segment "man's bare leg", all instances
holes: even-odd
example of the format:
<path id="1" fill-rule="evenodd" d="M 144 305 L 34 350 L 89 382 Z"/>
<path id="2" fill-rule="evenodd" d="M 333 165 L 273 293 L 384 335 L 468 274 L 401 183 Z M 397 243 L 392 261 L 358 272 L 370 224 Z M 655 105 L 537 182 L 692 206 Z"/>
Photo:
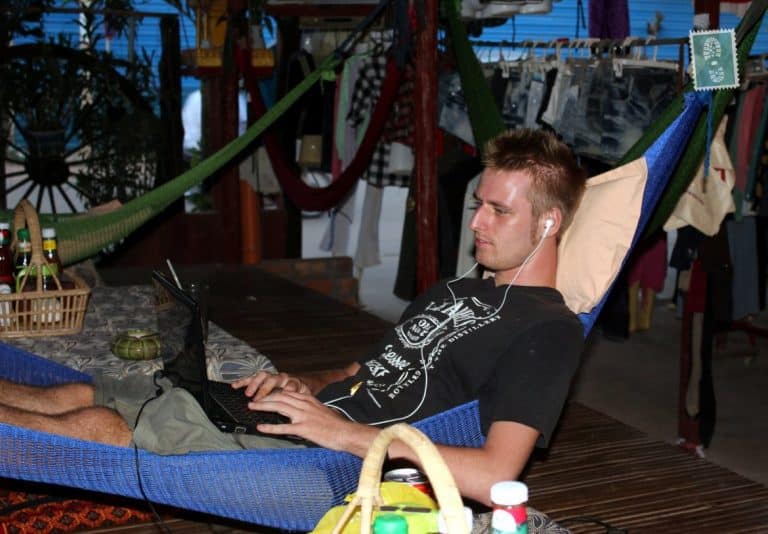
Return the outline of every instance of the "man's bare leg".
<path id="1" fill-rule="evenodd" d="M 86 407 L 64 413 L 52 415 L 25 410 L 0 404 L 0 422 L 44 432 L 58 434 L 74 438 L 121 446 L 128 446 L 132 438 L 131 430 L 119 414 L 111 409 L 100 407 Z"/>
<path id="2" fill-rule="evenodd" d="M 82 408 L 93 406 L 94 394 L 93 388 L 90 384 L 76 383 L 47 387 L 39 387 L 20 384 L 0 379 L 0 404 L 30 412 L 53 415 L 61 414 Z"/>

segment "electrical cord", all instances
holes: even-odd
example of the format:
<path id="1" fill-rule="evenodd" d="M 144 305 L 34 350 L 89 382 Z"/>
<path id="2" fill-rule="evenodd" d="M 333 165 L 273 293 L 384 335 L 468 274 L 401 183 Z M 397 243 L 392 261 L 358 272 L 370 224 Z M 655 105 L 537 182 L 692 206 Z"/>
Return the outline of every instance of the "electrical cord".
<path id="1" fill-rule="evenodd" d="M 577 523 L 591 523 L 606 529 L 606 534 L 629 534 L 629 529 L 617 527 L 593 517 L 585 516 L 581 516 L 579 517 L 568 518 L 561 520 L 557 520 L 557 524 L 563 527 L 567 527 L 568 524 Z"/>
<path id="2" fill-rule="evenodd" d="M 137 480 L 140 492 L 151 513 L 154 518 L 154 522 L 158 529 L 165 534 L 172 534 L 170 530 L 146 494 L 141 476 L 139 451 L 137 445 L 134 440 L 133 445 Z M 156 388 L 155 396 L 147 399 L 143 402 L 137 414 L 133 429 L 137 428 L 140 418 L 146 406 L 152 401 L 158 399 L 163 392 L 163 387 L 158 383 L 158 379 L 164 375 L 161 371 L 156 371 L 153 376 L 153 382 Z"/>

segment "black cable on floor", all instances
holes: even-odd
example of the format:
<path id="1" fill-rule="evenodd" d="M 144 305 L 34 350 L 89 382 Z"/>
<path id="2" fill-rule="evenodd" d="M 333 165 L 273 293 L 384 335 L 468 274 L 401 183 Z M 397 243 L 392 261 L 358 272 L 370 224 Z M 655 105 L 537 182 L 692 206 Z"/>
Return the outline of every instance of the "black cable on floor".
<path id="1" fill-rule="evenodd" d="M 617 527 L 593 517 L 585 516 L 569 518 L 561 520 L 557 520 L 557 524 L 567 528 L 567 524 L 572 523 L 591 523 L 602 527 L 606 529 L 606 534 L 629 534 L 629 529 Z"/>
<path id="2" fill-rule="evenodd" d="M 140 492 L 143 498 L 154 518 L 155 524 L 162 533 L 171 534 L 170 530 L 162 518 L 156 510 L 153 504 L 148 498 L 145 492 L 141 476 L 140 467 L 140 462 L 138 448 L 135 442 L 133 444 L 136 469 L 136 474 Z M 156 395 L 145 400 L 138 411 L 133 429 L 136 429 L 144 409 L 150 401 L 157 399 L 162 393 L 162 388 L 156 380 L 160 377 L 156 372 L 153 378 L 154 385 L 157 386 Z"/>

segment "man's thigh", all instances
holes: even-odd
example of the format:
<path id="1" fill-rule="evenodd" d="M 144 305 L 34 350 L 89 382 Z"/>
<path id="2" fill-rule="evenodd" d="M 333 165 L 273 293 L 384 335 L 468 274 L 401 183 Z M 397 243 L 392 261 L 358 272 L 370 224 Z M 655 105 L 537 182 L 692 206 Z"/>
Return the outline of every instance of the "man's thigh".
<path id="1" fill-rule="evenodd" d="M 149 402 L 141 413 L 133 434 L 134 443 L 140 448 L 163 454 L 182 454 L 195 451 L 226 450 L 236 450 L 262 448 L 294 448 L 303 446 L 283 439 L 257 435 L 235 434 L 222 432 L 212 423 L 198 403 L 187 391 L 180 388 L 171 388 L 155 399 Z"/>

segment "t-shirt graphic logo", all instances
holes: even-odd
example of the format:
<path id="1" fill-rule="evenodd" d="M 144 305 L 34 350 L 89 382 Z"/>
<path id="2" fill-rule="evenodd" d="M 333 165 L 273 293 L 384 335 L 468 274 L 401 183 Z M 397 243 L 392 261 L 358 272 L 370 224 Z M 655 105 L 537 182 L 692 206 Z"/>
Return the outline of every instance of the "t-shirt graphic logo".
<path id="1" fill-rule="evenodd" d="M 454 333 L 480 320 L 486 319 L 496 311 L 493 307 L 482 302 L 474 297 L 458 299 L 455 303 L 451 301 L 446 301 L 440 304 L 432 303 L 426 307 L 423 313 L 415 315 L 397 326 L 395 330 L 401 343 L 408 349 L 421 349 L 429 345 L 437 338 L 445 333 L 449 329 Z"/>

